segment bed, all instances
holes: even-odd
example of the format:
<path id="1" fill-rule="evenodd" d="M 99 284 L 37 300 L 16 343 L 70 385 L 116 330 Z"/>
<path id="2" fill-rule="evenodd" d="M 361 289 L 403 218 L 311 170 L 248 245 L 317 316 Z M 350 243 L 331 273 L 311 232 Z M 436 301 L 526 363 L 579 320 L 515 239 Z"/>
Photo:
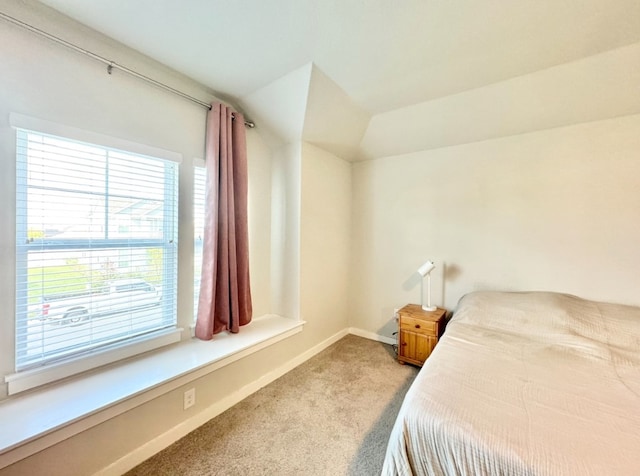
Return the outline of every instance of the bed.
<path id="1" fill-rule="evenodd" d="M 585 300 L 570 295 L 540 292 L 523 293 L 475 292 L 462 298 L 442 338 L 407 393 L 390 436 L 382 475 L 640 475 L 640 308 Z"/>

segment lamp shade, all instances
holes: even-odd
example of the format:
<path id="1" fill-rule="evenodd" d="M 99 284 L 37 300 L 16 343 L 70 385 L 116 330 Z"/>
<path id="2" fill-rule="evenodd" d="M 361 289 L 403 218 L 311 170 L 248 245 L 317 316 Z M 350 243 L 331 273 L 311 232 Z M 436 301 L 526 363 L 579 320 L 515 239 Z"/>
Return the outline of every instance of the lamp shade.
<path id="1" fill-rule="evenodd" d="M 424 277 L 428 274 L 435 268 L 435 264 L 430 260 L 426 262 L 416 271 L 423 277 Z"/>

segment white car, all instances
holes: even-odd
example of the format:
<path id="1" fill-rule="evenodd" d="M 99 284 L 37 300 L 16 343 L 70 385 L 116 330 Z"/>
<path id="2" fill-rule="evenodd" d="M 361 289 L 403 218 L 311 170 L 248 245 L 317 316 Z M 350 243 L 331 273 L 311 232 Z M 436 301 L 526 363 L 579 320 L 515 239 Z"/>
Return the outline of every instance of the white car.
<path id="1" fill-rule="evenodd" d="M 113 314 L 140 308 L 160 305 L 161 295 L 154 286 L 142 279 L 123 279 L 114 281 L 102 291 L 97 292 L 81 293 L 58 297 L 44 297 L 42 304 L 42 318 L 66 324 L 73 324 L 78 323 L 87 318 L 109 314 Z"/>

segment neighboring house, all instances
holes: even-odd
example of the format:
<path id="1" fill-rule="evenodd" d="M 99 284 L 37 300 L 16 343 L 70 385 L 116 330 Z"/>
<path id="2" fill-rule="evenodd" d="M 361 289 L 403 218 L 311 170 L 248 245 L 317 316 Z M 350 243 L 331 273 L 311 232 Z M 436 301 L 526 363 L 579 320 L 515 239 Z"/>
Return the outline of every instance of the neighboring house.
<path id="1" fill-rule="evenodd" d="M 113 212 L 109 214 L 108 225 L 108 234 L 105 236 L 104 214 L 97 216 L 93 211 L 85 215 L 78 215 L 74 217 L 75 223 L 61 230 L 50 229 L 44 231 L 45 242 L 52 242 L 76 239 L 95 239 L 107 236 L 111 239 L 117 239 L 156 238 L 162 236 L 161 217 L 163 212 L 162 204 L 152 200 L 144 199 L 120 199 L 110 201 L 109 206 Z M 120 273 L 127 273 L 136 272 L 135 263 L 142 263 L 148 258 L 146 249 L 107 250 L 94 252 L 89 255 L 86 251 L 69 251 L 65 254 L 48 251 L 44 250 L 29 254 L 29 267 L 52 266 L 56 267 L 65 265 L 71 260 L 99 271 L 106 262 L 112 263 Z M 37 230 L 37 225 L 33 224 L 29 230 Z"/>

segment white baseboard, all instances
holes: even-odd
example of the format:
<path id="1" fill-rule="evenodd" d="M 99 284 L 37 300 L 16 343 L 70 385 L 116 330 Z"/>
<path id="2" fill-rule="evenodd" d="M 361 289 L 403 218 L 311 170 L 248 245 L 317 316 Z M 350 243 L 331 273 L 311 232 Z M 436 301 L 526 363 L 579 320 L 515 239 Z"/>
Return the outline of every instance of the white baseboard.
<path id="1" fill-rule="evenodd" d="M 346 328 L 292 359 L 286 363 L 228 396 L 216 402 L 199 413 L 177 425 L 154 439 L 148 442 L 96 473 L 95 476 L 118 476 L 128 471 L 160 451 L 164 449 L 223 412 L 306 361 L 350 333 L 369 338 L 371 337 L 354 332 L 350 329 Z M 373 336 L 373 333 L 366 333 Z"/>
<path id="2" fill-rule="evenodd" d="M 392 345 L 397 343 L 397 339 L 384 336 L 368 331 L 357 328 L 352 327 L 348 329 L 349 333 L 355 335 L 387 344 Z"/>

